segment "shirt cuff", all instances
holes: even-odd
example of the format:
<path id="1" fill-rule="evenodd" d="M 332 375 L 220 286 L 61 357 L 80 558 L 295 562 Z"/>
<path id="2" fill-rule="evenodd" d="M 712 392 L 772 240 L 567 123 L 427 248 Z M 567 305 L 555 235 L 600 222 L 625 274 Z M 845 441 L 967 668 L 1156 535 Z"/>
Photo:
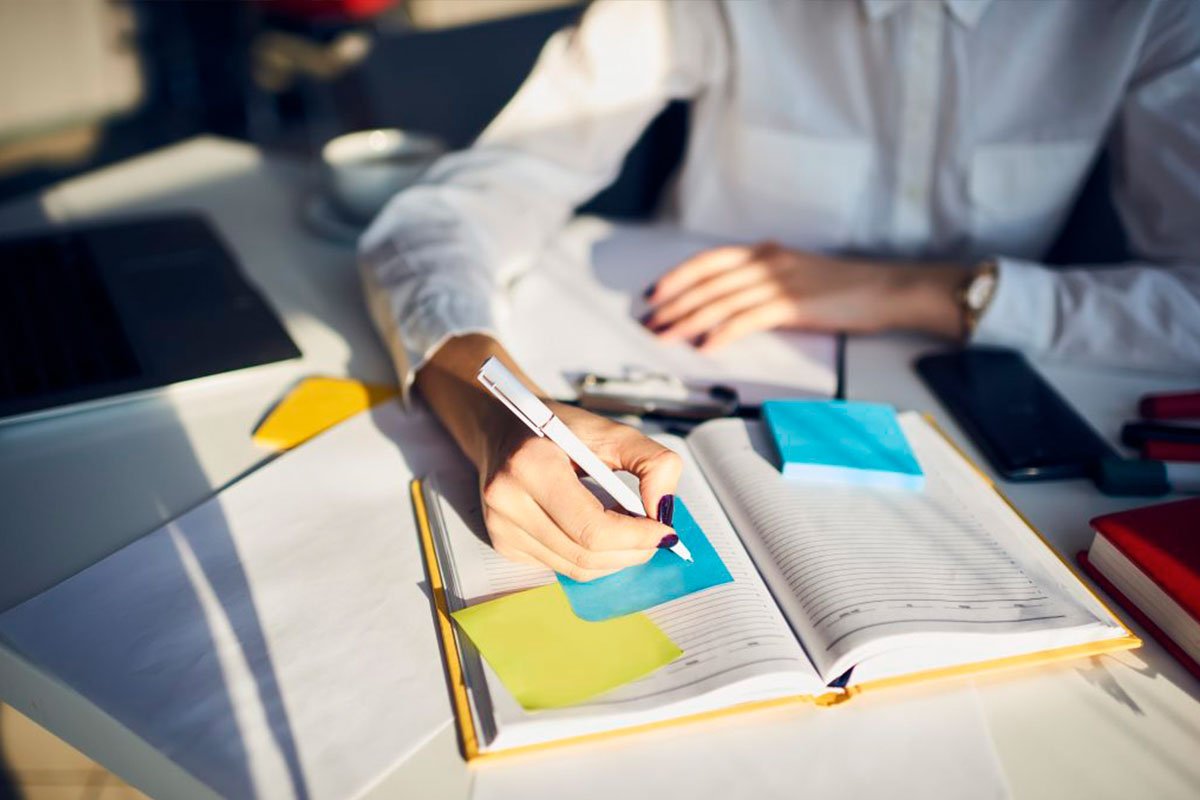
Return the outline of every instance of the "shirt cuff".
<path id="1" fill-rule="evenodd" d="M 417 373 L 450 338 L 474 333 L 497 336 L 493 310 L 487 292 L 456 273 L 451 264 L 444 265 L 446 274 L 425 276 L 397 282 L 381 278 L 381 272 L 405 271 L 395 262 L 384 264 L 368 256 L 360 260 L 366 303 L 393 361 L 405 406 L 409 407 L 411 389 Z"/>
<path id="2" fill-rule="evenodd" d="M 998 258 L 996 291 L 980 319 L 971 338 L 972 343 L 997 345 L 1017 348 L 1032 352 L 1046 352 L 1054 341 L 1057 325 L 1056 276 L 1043 265 L 1007 258 Z"/>

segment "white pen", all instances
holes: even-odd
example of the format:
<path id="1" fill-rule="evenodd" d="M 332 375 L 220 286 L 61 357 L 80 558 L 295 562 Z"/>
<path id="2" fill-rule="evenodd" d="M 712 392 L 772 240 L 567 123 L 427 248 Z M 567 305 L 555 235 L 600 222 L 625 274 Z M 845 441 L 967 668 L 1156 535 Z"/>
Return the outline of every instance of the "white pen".
<path id="1" fill-rule="evenodd" d="M 624 509 L 632 515 L 646 517 L 640 496 L 623 482 L 535 395 L 522 383 L 496 357 L 491 357 L 478 369 L 477 380 L 483 385 L 538 436 L 547 438 L 558 446 L 588 475 L 593 479 Z M 679 539 L 669 550 L 687 562 L 693 561 L 691 553 Z"/>

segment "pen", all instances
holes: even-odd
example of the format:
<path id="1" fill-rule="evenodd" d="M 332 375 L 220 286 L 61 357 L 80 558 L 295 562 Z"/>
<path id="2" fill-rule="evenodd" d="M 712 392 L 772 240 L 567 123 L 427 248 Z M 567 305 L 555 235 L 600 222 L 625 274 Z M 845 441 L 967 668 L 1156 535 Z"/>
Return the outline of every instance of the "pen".
<path id="1" fill-rule="evenodd" d="M 489 357 L 479 369 L 476 379 L 484 386 L 538 436 L 547 438 L 558 446 L 588 475 L 593 479 L 625 510 L 635 516 L 646 516 L 640 496 L 624 483 L 538 398 L 523 384 L 496 357 Z M 680 539 L 668 549 L 689 563 L 693 560 L 689 550 Z"/>

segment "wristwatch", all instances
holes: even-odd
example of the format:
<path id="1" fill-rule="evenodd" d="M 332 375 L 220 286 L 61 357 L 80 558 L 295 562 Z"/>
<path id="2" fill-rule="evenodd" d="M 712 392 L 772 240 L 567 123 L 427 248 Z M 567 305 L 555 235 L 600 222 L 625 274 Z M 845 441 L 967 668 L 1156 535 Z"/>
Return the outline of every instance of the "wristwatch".
<path id="1" fill-rule="evenodd" d="M 977 326 L 979 321 L 994 297 L 998 282 L 998 265 L 994 259 L 988 259 L 978 264 L 969 271 L 967 278 L 961 286 L 957 296 L 962 314 L 963 326 L 962 338 L 965 342 L 970 338 Z"/>

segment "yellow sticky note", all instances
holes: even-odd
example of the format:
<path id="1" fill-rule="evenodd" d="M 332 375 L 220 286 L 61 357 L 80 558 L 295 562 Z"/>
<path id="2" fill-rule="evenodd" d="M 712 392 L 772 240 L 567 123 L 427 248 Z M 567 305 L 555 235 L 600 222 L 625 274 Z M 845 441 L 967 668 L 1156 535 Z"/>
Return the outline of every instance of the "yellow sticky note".
<path id="1" fill-rule="evenodd" d="M 676 659 L 682 652 L 645 614 L 639 613 L 598 622 L 586 622 L 573 613 L 560 584 L 556 583 L 487 601 L 451 614 L 505 685 L 526 710 L 567 707 L 646 675 Z"/>
<path id="2" fill-rule="evenodd" d="M 348 379 L 324 377 L 311 377 L 303 380 L 288 393 L 262 422 L 253 434 L 253 441 L 257 444 L 280 450 L 290 449 L 360 412 L 396 396 L 398 392 L 396 387 L 366 384 Z"/>

